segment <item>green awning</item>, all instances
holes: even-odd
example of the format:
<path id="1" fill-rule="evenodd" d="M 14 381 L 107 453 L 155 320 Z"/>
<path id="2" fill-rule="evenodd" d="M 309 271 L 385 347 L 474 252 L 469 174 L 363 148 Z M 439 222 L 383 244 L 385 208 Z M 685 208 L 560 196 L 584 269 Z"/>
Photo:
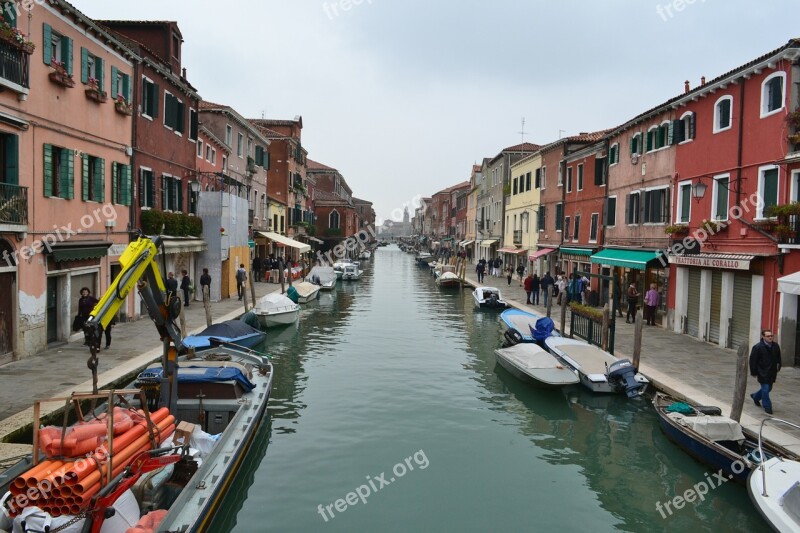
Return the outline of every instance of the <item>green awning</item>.
<path id="1" fill-rule="evenodd" d="M 54 248 L 52 252 L 52 257 L 55 262 L 59 262 L 75 260 L 96 259 L 101 258 L 106 256 L 108 252 L 108 245 L 102 245 L 98 246 L 77 247 L 61 248 Z"/>
<path id="2" fill-rule="evenodd" d="M 591 256 L 591 263 L 597 264 L 630 268 L 640 270 L 646 270 L 650 262 L 658 262 L 663 255 L 662 251 L 645 251 L 633 250 L 605 249 Z M 664 264 L 668 264 L 665 259 Z"/>
<path id="3" fill-rule="evenodd" d="M 254 240 L 250 240 L 249 239 L 248 244 L 250 248 L 255 248 L 256 243 L 255 242 Z"/>
<path id="4" fill-rule="evenodd" d="M 583 256 L 592 256 L 592 249 L 576 248 L 569 248 L 561 247 L 559 251 L 563 254 Z"/>

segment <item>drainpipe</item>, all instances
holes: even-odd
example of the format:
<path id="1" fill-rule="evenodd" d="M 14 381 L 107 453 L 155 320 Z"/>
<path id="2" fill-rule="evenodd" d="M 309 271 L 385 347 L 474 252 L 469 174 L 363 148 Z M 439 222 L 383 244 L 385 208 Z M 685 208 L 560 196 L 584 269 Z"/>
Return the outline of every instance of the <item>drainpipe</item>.
<path id="1" fill-rule="evenodd" d="M 136 214 L 136 210 L 137 198 L 135 193 L 139 175 L 136 171 L 136 148 L 138 147 L 137 138 L 138 129 L 137 126 L 140 113 L 139 107 L 140 103 L 139 90 L 142 84 L 138 82 L 141 78 L 141 66 L 143 61 L 140 59 L 134 62 L 133 78 L 130 85 L 132 100 L 132 108 L 134 112 L 132 116 L 132 123 L 131 154 L 130 158 L 131 172 L 130 196 L 131 204 L 129 207 L 129 230 L 133 231 L 137 225 Z M 130 233 L 128 237 L 132 240 L 133 233 Z"/>

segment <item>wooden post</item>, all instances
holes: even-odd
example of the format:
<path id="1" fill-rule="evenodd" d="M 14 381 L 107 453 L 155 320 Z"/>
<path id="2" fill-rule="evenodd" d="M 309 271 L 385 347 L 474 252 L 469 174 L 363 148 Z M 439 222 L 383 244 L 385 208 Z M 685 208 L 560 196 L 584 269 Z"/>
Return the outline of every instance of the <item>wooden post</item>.
<path id="1" fill-rule="evenodd" d="M 279 260 L 278 263 L 278 279 L 281 286 L 281 294 L 284 294 L 286 292 L 284 282 L 284 268 L 285 264 L 283 260 Z"/>
<path id="2" fill-rule="evenodd" d="M 212 319 L 210 305 L 210 288 L 207 284 L 202 286 L 204 308 L 205 308 L 206 321 L 207 327 L 212 326 Z"/>
<path id="3" fill-rule="evenodd" d="M 549 285 L 545 290 L 545 295 L 547 303 L 546 308 L 546 315 L 549 319 L 551 317 L 552 303 L 553 298 L 552 293 L 552 289 Z"/>
<path id="4" fill-rule="evenodd" d="M 640 360 L 642 344 L 643 330 L 643 315 L 641 310 L 638 310 L 635 316 L 634 333 L 633 362 L 633 366 L 638 370 Z"/>
<path id="5" fill-rule="evenodd" d="M 566 296 L 562 297 L 561 310 L 560 318 L 561 322 L 561 332 L 562 336 L 566 336 L 566 318 L 567 300 Z"/>
<path id="6" fill-rule="evenodd" d="M 179 319 L 180 323 L 181 335 L 183 338 L 187 338 L 187 330 L 185 314 L 184 308 L 182 300 L 181 301 Z"/>
<path id="7" fill-rule="evenodd" d="M 608 348 L 609 333 L 610 315 L 611 311 L 607 302 L 603 308 L 603 314 L 601 332 L 601 348 L 606 352 Z"/>
<path id="8" fill-rule="evenodd" d="M 254 274 L 251 269 L 250 274 L 250 289 L 253 305 L 254 308 L 256 300 L 255 287 L 255 278 Z"/>
<path id="9" fill-rule="evenodd" d="M 731 409 L 730 417 L 738 422 L 741 417 L 746 391 L 749 369 L 749 364 L 747 350 L 747 345 L 743 344 L 739 348 L 737 354 L 737 367 L 733 401 Z"/>

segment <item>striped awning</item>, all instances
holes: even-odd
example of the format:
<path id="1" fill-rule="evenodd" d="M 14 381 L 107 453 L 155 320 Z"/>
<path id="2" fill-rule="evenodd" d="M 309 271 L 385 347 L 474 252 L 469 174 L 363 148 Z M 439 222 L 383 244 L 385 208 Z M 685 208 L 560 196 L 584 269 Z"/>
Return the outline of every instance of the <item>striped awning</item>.
<path id="1" fill-rule="evenodd" d="M 531 260 L 535 260 L 543 256 L 557 251 L 557 248 L 543 248 L 529 255 L 528 259 Z"/>

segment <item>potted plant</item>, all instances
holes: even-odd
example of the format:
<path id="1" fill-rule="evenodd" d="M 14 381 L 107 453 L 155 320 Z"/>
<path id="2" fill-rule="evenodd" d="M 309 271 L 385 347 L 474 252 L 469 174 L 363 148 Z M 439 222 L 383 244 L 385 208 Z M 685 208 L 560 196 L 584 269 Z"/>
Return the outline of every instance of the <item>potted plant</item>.
<path id="1" fill-rule="evenodd" d="M 701 228 L 708 232 L 713 234 L 718 233 L 728 227 L 726 221 L 717 221 L 713 220 L 703 219 L 700 225 Z"/>
<path id="2" fill-rule="evenodd" d="M 601 310 L 585 305 L 575 302 L 570 302 L 569 306 L 572 313 L 588 318 L 595 321 L 602 321 L 603 317 L 603 314 Z"/>
<path id="3" fill-rule="evenodd" d="M 120 113 L 126 115 L 132 115 L 133 110 L 132 108 L 132 104 L 126 100 L 124 96 L 120 94 L 116 98 L 114 102 L 115 110 Z"/>
<path id="4" fill-rule="evenodd" d="M 51 60 L 50 67 L 54 70 L 49 73 L 49 79 L 53 82 L 68 88 L 71 88 L 75 86 L 75 82 L 71 73 L 68 72 L 65 65 L 61 62 L 55 59 Z"/>
<path id="5" fill-rule="evenodd" d="M 101 90 L 99 86 L 99 80 L 93 77 L 88 77 L 88 87 L 85 91 L 87 98 L 91 99 L 99 103 L 105 103 L 108 98 L 106 92 Z"/>
<path id="6" fill-rule="evenodd" d="M 788 113 L 786 118 L 787 124 L 796 130 L 800 130 L 800 106 L 794 110 Z"/>
<path id="7" fill-rule="evenodd" d="M 688 234 L 689 230 L 688 224 L 677 224 L 673 225 L 665 227 L 665 233 L 670 234 Z"/>
<path id="8" fill-rule="evenodd" d="M 795 228 L 789 225 L 785 224 L 777 224 L 773 229 L 773 231 L 780 240 L 785 241 L 792 239 L 796 237 L 796 233 Z"/>
<path id="9" fill-rule="evenodd" d="M 27 39 L 24 33 L 7 22 L 0 15 L 0 39 L 25 53 L 29 55 L 32 54 L 35 48 L 35 44 Z"/>

